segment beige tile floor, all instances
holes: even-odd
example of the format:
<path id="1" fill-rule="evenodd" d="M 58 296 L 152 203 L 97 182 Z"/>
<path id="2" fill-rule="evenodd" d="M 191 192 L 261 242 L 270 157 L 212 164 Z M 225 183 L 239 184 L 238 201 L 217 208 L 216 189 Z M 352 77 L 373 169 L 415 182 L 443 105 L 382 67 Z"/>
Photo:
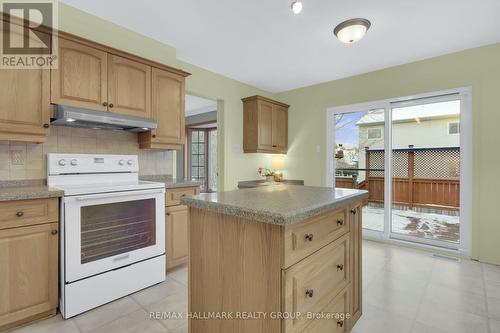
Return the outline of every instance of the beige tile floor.
<path id="1" fill-rule="evenodd" d="M 457 333 L 465 332 L 482 333 L 500 333 L 500 267 L 464 260 L 459 262 L 433 257 L 430 253 L 368 241 L 363 242 L 363 262 L 364 314 L 353 330 L 354 333 Z M 187 331 L 187 323 L 183 320 L 159 320 L 149 319 L 149 312 L 154 311 L 187 311 L 187 271 L 185 267 L 168 274 L 165 282 L 116 301 L 68 320 L 64 320 L 59 316 L 16 330 L 15 333 L 73 333 L 100 332 L 104 333 L 151 332 L 182 333 Z"/>

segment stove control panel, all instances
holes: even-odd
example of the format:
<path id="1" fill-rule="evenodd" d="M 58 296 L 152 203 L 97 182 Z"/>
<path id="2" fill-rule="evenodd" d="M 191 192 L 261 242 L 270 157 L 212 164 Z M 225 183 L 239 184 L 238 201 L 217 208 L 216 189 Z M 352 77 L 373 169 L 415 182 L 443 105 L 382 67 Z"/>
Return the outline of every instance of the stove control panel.
<path id="1" fill-rule="evenodd" d="M 109 155 L 87 154 L 48 154 L 47 161 L 47 167 L 48 175 L 73 174 L 111 173 L 138 173 L 138 159 L 137 155 Z"/>

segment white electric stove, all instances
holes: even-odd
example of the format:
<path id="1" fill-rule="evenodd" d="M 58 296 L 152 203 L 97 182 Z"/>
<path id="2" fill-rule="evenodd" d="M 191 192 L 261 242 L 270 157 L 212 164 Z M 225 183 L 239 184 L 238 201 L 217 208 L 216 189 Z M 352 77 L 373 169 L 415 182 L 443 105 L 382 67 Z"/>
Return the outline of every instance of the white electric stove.
<path id="1" fill-rule="evenodd" d="M 138 177 L 138 157 L 131 155 L 47 154 L 48 186 L 64 189 L 64 195 L 61 199 L 60 212 L 60 310 L 64 318 L 68 318 L 165 280 L 165 187 L 163 183 L 140 181 Z"/>

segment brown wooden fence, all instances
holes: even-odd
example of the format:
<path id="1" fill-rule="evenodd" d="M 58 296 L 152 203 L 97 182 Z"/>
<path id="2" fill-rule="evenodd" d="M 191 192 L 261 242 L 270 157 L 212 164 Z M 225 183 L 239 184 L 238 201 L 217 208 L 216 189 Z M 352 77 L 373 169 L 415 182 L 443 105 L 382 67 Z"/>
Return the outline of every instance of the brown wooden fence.
<path id="1" fill-rule="evenodd" d="M 406 177 L 394 177 L 392 187 L 393 203 L 413 207 L 423 207 L 450 210 L 458 210 L 460 205 L 460 182 L 458 178 L 458 169 L 454 167 L 459 164 L 459 148 L 419 149 L 410 148 L 395 150 L 393 154 L 400 162 L 394 167 L 393 174 L 408 176 Z M 383 172 L 377 171 L 374 176 L 368 169 L 365 180 L 359 183 L 355 177 L 336 177 L 336 187 L 365 189 L 369 191 L 369 202 L 377 202 L 382 203 L 384 199 L 384 181 Z M 366 150 L 366 163 L 367 169 L 384 168 L 380 163 L 383 159 L 383 151 L 378 150 L 374 151 Z M 378 165 L 373 163 L 372 152 L 378 154 Z M 433 175 L 437 178 L 417 178 L 415 175 Z M 425 161 L 430 157 L 433 161 Z"/>

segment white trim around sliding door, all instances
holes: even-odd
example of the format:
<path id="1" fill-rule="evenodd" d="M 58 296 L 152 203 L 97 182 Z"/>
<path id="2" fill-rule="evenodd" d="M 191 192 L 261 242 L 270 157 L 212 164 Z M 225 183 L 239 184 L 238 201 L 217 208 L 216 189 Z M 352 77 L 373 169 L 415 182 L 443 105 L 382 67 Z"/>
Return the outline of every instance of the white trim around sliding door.
<path id="1" fill-rule="evenodd" d="M 326 135 L 325 150 L 326 158 L 325 173 L 325 186 L 333 187 L 335 183 L 335 160 L 333 155 L 335 134 L 335 114 L 349 113 L 375 109 L 386 109 L 385 116 L 384 130 L 388 138 L 392 138 L 391 134 L 392 124 L 392 107 L 409 106 L 413 104 L 418 104 L 460 99 L 461 103 L 460 118 L 460 145 L 461 153 L 460 168 L 461 172 L 460 189 L 460 242 L 458 250 L 460 255 L 470 256 L 472 247 L 472 115 L 472 91 L 471 87 L 465 87 L 389 99 L 357 104 L 326 108 Z M 363 229 L 363 235 L 367 238 L 378 239 L 391 242 L 391 205 L 384 205 L 384 233 Z M 385 202 L 392 202 L 391 168 L 392 144 L 390 140 L 384 140 L 384 146 L 387 153 L 385 157 L 385 193 L 384 198 Z M 436 244 L 432 241 L 422 240 L 422 247 L 428 247 Z M 400 242 L 411 239 L 399 235 L 393 242 Z M 452 247 L 442 244 L 441 250 Z M 450 250 L 457 252 L 456 248 Z"/>

